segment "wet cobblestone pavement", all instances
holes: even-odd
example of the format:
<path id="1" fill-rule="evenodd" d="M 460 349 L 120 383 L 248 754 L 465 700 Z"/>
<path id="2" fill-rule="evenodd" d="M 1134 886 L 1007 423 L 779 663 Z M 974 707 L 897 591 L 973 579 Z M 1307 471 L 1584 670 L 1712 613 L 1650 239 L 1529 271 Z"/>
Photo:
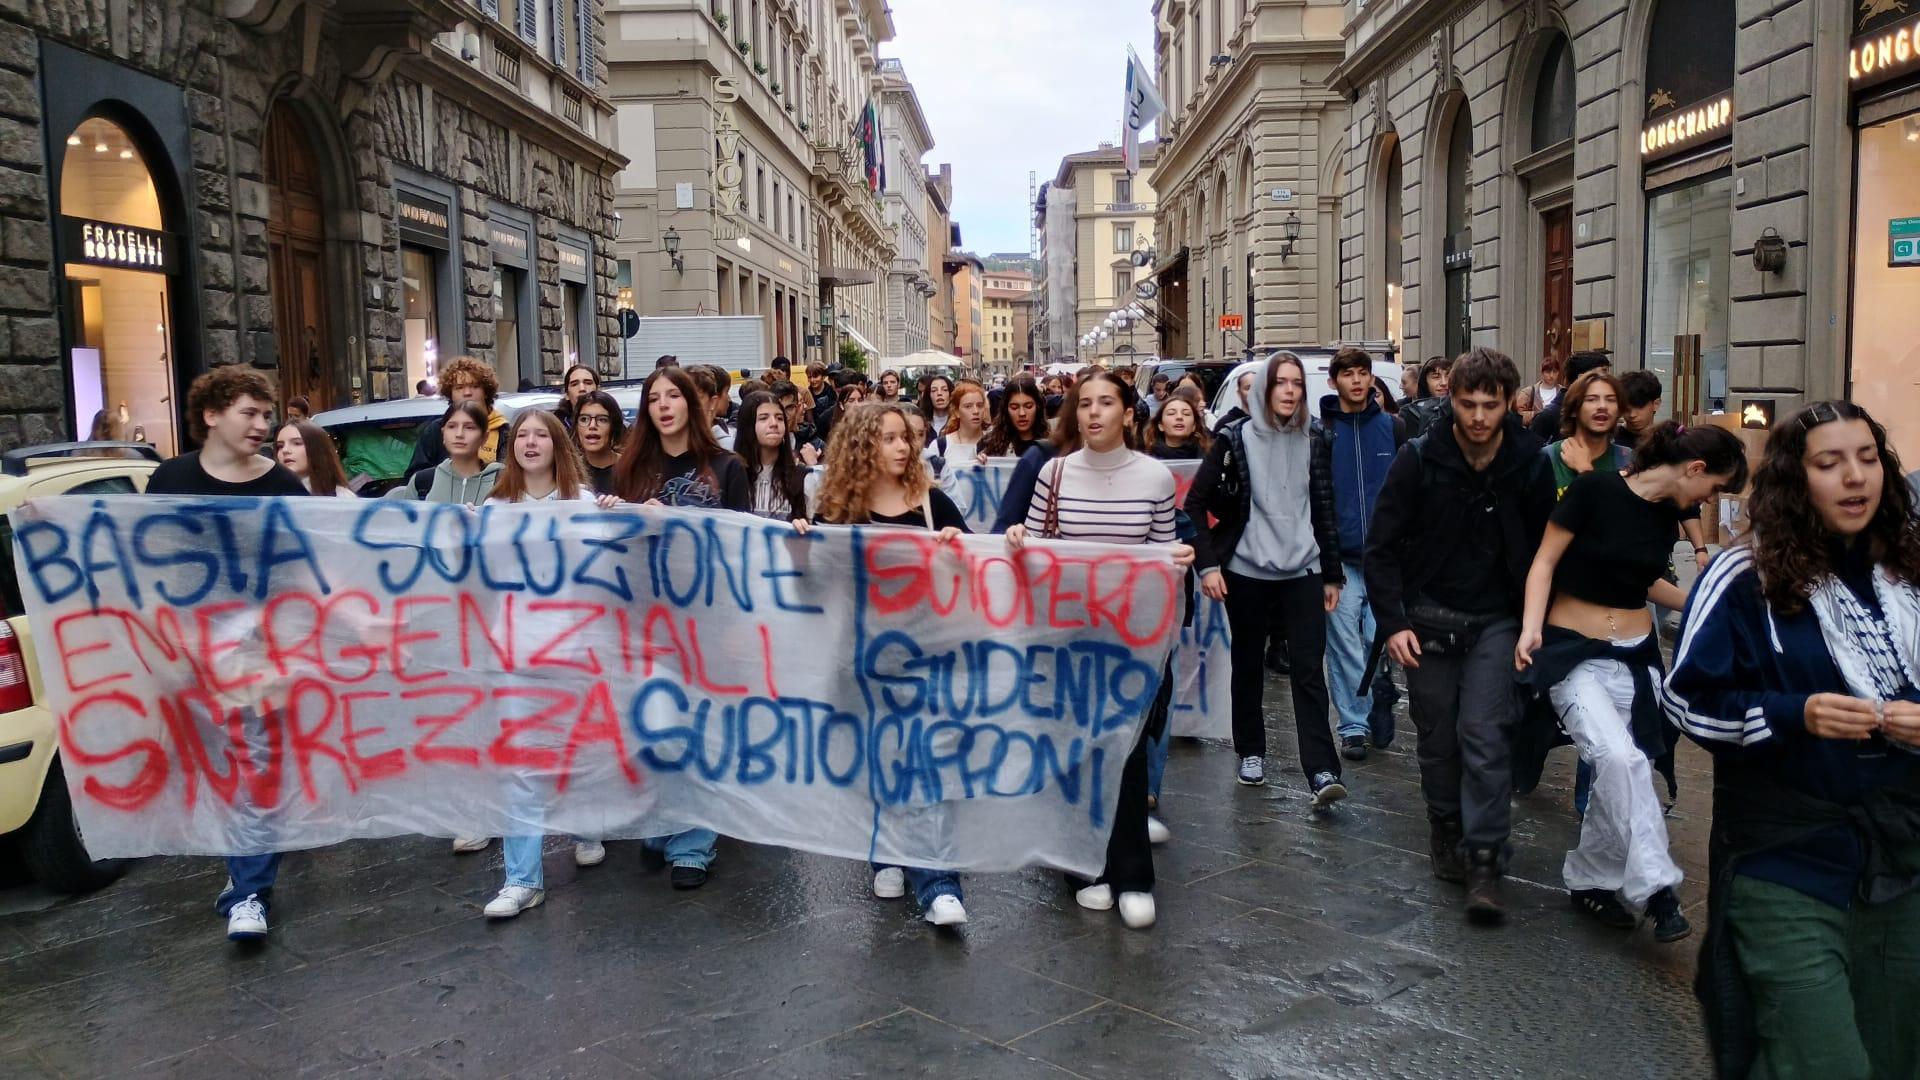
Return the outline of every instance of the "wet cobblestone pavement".
<path id="1" fill-rule="evenodd" d="M 1472 928 L 1459 913 L 1459 889 L 1429 876 L 1411 735 L 1403 714 L 1399 741 L 1346 771 L 1352 797 L 1327 816 L 1310 815 L 1300 776 L 1284 751 L 1271 761 L 1267 788 L 1238 787 L 1228 746 L 1175 740 L 1162 807 L 1175 839 L 1157 850 L 1159 925 L 1127 932 L 1114 914 L 1079 910 L 1056 874 L 968 876 L 968 926 L 936 933 L 904 901 L 873 900 L 862 864 L 723 840 L 711 883 L 695 893 L 672 893 L 662 872 L 643 869 L 638 843 L 612 842 L 604 865 L 578 871 L 562 841 L 548 843 L 548 902 L 508 923 L 488 924 L 479 909 L 501 883 L 500 850 L 456 858 L 442 839 L 360 842 L 287 858 L 265 948 L 230 946 L 211 904 L 224 878 L 217 859 L 148 859 L 101 893 L 60 901 L 23 886 L 0 891 L 0 1073 L 8 1078 L 113 1076 L 692 1077 L 1673 1077 L 1705 1074 L 1704 1046 L 1689 990 L 1697 938 L 1672 947 L 1598 927 L 1571 912 L 1558 880 L 1561 857 L 1574 840 L 1571 749 L 1557 751 L 1540 791 L 1517 802 L 1510 918 L 1502 929 Z M 1705 755 L 1682 748 L 1682 798 L 1669 819 L 1691 916 L 1701 924 L 1709 778 Z M 1289 746 L 1292 724 L 1274 711 L 1272 745 Z M 1267 700 L 1285 702 L 1284 681 L 1275 679 Z"/>

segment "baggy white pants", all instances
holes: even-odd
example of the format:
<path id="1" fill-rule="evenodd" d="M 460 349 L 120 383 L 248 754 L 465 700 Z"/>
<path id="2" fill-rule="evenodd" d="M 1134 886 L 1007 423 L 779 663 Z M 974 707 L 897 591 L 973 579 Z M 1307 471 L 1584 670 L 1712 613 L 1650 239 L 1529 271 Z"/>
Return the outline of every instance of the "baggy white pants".
<path id="1" fill-rule="evenodd" d="M 1658 890 L 1679 885 L 1684 876 L 1669 854 L 1667 830 L 1650 763 L 1632 739 L 1630 720 L 1635 691 L 1630 666 L 1613 659 L 1585 660 L 1550 690 L 1549 697 L 1566 730 L 1593 771 L 1592 800 L 1583 822 L 1579 844 L 1565 859 L 1562 875 L 1569 890 L 1599 889 L 1620 892 L 1627 903 L 1639 909 Z"/>

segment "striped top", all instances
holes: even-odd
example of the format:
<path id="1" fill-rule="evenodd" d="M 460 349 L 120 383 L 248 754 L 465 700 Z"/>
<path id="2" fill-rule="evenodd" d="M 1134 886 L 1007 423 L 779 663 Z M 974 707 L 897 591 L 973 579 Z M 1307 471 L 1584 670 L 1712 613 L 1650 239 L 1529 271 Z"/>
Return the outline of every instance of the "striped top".
<path id="1" fill-rule="evenodd" d="M 1041 468 L 1025 523 L 1029 531 L 1043 536 L 1050 505 L 1058 498 L 1058 537 L 1064 539 L 1123 544 L 1175 542 L 1175 484 L 1169 469 L 1159 461 L 1123 447 L 1103 454 L 1084 448 Z M 1056 496 L 1054 485 L 1057 476 L 1060 489 Z"/>

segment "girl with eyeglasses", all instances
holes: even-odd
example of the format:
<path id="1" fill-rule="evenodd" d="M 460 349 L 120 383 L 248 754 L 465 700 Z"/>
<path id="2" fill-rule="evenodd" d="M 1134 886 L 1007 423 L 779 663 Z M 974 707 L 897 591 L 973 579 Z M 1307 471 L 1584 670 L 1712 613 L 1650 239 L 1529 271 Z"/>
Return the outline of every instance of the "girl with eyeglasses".
<path id="1" fill-rule="evenodd" d="M 626 433 L 625 418 L 617 400 L 603 391 L 593 390 L 581 395 L 573 404 L 573 438 L 583 460 L 591 487 L 598 495 L 616 495 L 613 473 Z"/>

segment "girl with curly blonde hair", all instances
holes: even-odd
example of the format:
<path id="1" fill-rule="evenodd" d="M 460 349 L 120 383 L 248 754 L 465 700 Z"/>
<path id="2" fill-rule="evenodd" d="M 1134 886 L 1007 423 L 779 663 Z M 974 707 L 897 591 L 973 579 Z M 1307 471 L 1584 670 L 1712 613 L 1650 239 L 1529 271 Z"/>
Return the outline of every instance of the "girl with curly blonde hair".
<path id="1" fill-rule="evenodd" d="M 964 519 L 951 499 L 934 487 L 905 411 L 899 405 L 874 401 L 858 405 L 835 425 L 826 453 L 824 476 L 817 499 L 815 520 L 831 524 L 894 524 L 958 532 L 966 531 Z"/>
<path id="2" fill-rule="evenodd" d="M 872 401 L 857 405 L 834 425 L 827 449 L 823 482 L 817 499 L 815 521 L 822 524 L 886 525 L 935 531 L 943 544 L 968 531 L 960 511 L 946 494 L 933 486 L 905 410 L 897 404 Z M 880 898 L 901 898 L 910 886 L 927 922 L 935 926 L 954 926 L 967 922 L 958 875 L 950 870 L 911 868 L 873 864 L 873 893 Z"/>

